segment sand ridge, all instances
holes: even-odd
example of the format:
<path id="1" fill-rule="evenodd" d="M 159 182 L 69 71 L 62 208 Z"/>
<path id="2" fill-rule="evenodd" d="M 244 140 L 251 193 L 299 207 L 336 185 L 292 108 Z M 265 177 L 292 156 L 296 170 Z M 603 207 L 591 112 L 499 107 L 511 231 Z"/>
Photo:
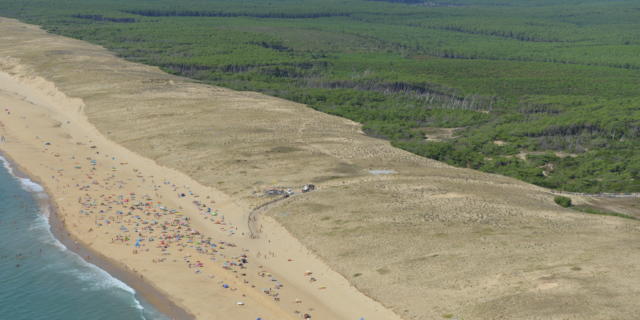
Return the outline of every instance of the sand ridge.
<path id="1" fill-rule="evenodd" d="M 172 184 L 196 186 L 195 182 L 175 183 L 178 179 L 195 179 L 203 186 L 197 195 L 212 194 L 228 222 L 238 229 L 235 239 L 244 239 L 248 233 L 247 221 L 252 209 L 274 199 L 263 192 L 275 186 L 299 191 L 302 184 L 315 183 L 318 190 L 279 201 L 256 216 L 260 238 L 246 241 L 254 252 L 270 252 L 269 248 L 293 248 L 304 262 L 319 257 L 363 292 L 408 319 L 468 318 L 475 319 L 633 319 L 640 311 L 634 302 L 640 297 L 636 289 L 640 283 L 639 251 L 632 244 L 640 237 L 638 222 L 618 218 L 586 215 L 559 208 L 547 190 L 504 177 L 455 168 L 393 148 L 387 142 L 364 136 L 358 124 L 311 110 L 302 105 L 254 93 L 240 92 L 208 86 L 163 73 L 155 68 L 123 61 L 104 49 L 75 40 L 49 35 L 36 28 L 9 20 L 2 20 L 3 37 L 12 37 L 11 43 L 0 41 L 0 56 L 9 56 L 68 95 L 84 102 L 79 108 L 100 133 L 129 150 L 114 144 L 102 150 L 134 152 L 146 158 L 137 168 L 163 166 L 162 174 L 175 174 Z M 279 255 L 268 259 L 273 273 L 283 272 L 299 292 L 326 292 L 300 270 L 288 272 L 297 260 Z M 365 305 L 372 302 L 354 295 L 346 280 L 321 263 L 314 263 L 313 273 L 336 280 L 332 296 L 341 292 Z M 347 314 L 355 304 L 315 294 L 302 300 L 331 305 L 331 311 Z M 387 320 L 395 317 L 373 303 L 373 315 Z M 388 170 L 392 174 L 371 174 L 377 170 Z"/>

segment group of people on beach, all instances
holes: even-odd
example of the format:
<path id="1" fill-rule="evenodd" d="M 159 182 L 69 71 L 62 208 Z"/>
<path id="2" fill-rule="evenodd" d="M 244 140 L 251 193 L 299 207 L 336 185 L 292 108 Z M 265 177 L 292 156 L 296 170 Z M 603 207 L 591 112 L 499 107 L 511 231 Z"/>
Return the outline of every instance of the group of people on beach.
<path id="1" fill-rule="evenodd" d="M 54 171 L 51 177 L 58 189 L 75 189 L 81 195 L 77 197 L 78 210 L 74 212 L 65 211 L 61 221 L 63 227 L 69 221 L 81 221 L 88 235 L 94 235 L 95 239 L 105 239 L 108 245 L 125 247 L 133 255 L 147 257 L 153 264 L 184 264 L 184 270 L 203 277 L 222 290 L 227 290 L 239 299 L 236 304 L 240 307 L 245 305 L 244 299 L 250 290 L 269 296 L 275 303 L 282 303 L 285 286 L 278 278 L 254 260 L 275 258 L 274 252 L 252 252 L 237 245 L 238 229 L 226 220 L 224 215 L 216 207 L 216 202 L 208 196 L 199 196 L 187 185 L 180 186 L 165 179 L 157 184 L 153 176 L 144 175 L 140 169 L 132 169 L 127 162 L 119 162 L 117 158 L 100 152 L 100 148 L 92 141 L 75 143 L 89 148 L 90 157 L 81 158 L 64 150 L 58 150 L 53 143 L 36 136 L 37 140 L 43 141 L 43 152 L 54 156 L 58 160 L 46 162 L 44 166 Z M 292 302 L 294 314 L 303 319 L 311 319 L 314 310 L 295 297 Z M 56 168 L 56 163 L 71 163 L 71 169 Z M 6 142 L 5 135 L 0 135 L 0 142 Z M 127 170 L 133 170 L 133 174 L 120 174 Z M 67 174 L 72 183 L 62 178 Z M 311 282 L 318 281 L 311 276 Z M 5 109 L 6 114 L 12 113 Z"/>
<path id="2" fill-rule="evenodd" d="M 120 179 L 115 171 L 119 170 L 115 165 L 106 176 L 100 176 L 105 172 L 97 169 L 100 164 L 97 159 L 87 158 L 87 166 L 77 165 L 75 170 L 84 170 L 82 181 L 78 181 L 75 187 L 84 194 L 77 199 L 80 206 L 78 213 L 82 219 L 92 219 L 92 226 L 86 232 L 102 232 L 111 234 L 111 244 L 130 247 L 133 255 L 147 254 L 154 264 L 182 261 L 187 271 L 197 274 L 207 274 L 205 266 L 224 269 L 238 281 L 234 284 L 224 280 L 217 280 L 217 284 L 226 290 L 237 291 L 239 285 L 254 288 L 262 287 L 261 292 L 269 296 L 276 302 L 281 302 L 281 292 L 284 286 L 279 280 L 260 265 L 250 263 L 249 251 L 238 247 L 232 240 L 238 229 L 226 221 L 224 215 L 214 208 L 215 202 L 208 197 L 201 197 L 190 190 L 188 186 L 178 186 L 168 181 L 164 181 L 160 184 L 155 184 L 153 177 L 145 177 L 140 170 L 134 170 L 138 181 Z M 197 229 L 187 212 L 196 213 L 202 218 L 199 223 L 203 221 L 218 227 L 220 238 L 216 240 Z M 147 179 L 152 179 L 154 194 L 138 194 L 131 189 L 138 182 L 148 183 Z M 177 207 L 172 208 L 162 202 L 161 191 L 165 194 L 175 194 L 178 201 L 172 201 Z M 295 310 L 296 314 L 304 319 L 311 319 L 313 309 L 308 307 L 306 311 Z M 190 205 L 177 205 L 185 200 L 190 200 Z M 294 303 L 303 307 L 301 299 L 295 299 Z M 207 278 L 216 279 L 215 275 L 210 273 Z M 237 306 L 245 306 L 244 302 L 238 301 Z M 256 277 L 248 277 L 250 271 Z"/>

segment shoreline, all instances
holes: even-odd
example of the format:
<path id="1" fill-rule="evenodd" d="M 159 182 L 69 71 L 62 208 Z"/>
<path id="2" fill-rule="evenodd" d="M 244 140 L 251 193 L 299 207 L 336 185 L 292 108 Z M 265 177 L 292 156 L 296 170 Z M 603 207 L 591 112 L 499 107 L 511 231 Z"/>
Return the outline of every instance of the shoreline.
<path id="1" fill-rule="evenodd" d="M 168 316 L 179 319 L 201 318 L 206 319 L 295 319 L 306 313 L 324 319 L 400 319 L 393 311 L 360 291 L 342 275 L 330 267 L 298 241 L 280 223 L 263 239 L 251 239 L 246 221 L 250 206 L 220 190 L 200 183 L 186 173 L 162 165 L 129 149 L 105 136 L 87 118 L 82 99 L 68 97 L 53 83 L 27 70 L 28 66 L 12 60 L 13 69 L 0 72 L 0 80 L 3 84 L 0 101 L 8 107 L 1 116 L 0 129 L 6 138 L 1 147 L 10 162 L 26 176 L 39 183 L 48 195 L 49 227 L 55 238 L 83 259 L 130 286 L 146 301 Z M 150 237 L 138 251 L 125 235 Z M 216 219 L 205 214 L 200 204 L 206 204 L 219 215 Z M 149 202 L 146 208 L 139 207 L 136 194 Z M 252 261 L 249 266 L 238 265 L 241 255 Z M 215 249 L 201 247 L 199 241 L 208 241 Z M 117 209 L 128 211 L 127 215 L 118 217 Z M 310 279 L 307 270 L 313 270 L 314 278 Z M 136 201 L 136 208 L 126 203 Z"/>
<path id="2" fill-rule="evenodd" d="M 37 184 L 43 188 L 46 198 L 35 198 L 40 207 L 48 209 L 48 219 L 49 228 L 53 236 L 68 250 L 74 253 L 87 263 L 91 264 L 106 272 L 113 277 L 124 283 L 135 291 L 134 295 L 141 297 L 164 315 L 171 319 L 178 320 L 190 320 L 195 319 L 195 316 L 179 306 L 170 299 L 167 294 L 156 288 L 150 283 L 146 282 L 142 276 L 97 251 L 92 249 L 80 240 L 75 238 L 71 234 L 65 227 L 65 221 L 59 217 L 58 212 L 59 210 L 58 205 L 52 197 L 46 185 L 17 162 L 5 151 L 0 148 L 0 156 L 6 160 L 13 171 L 12 175 L 18 178 L 25 178 Z M 27 191 L 33 194 L 38 193 L 34 191 Z"/>

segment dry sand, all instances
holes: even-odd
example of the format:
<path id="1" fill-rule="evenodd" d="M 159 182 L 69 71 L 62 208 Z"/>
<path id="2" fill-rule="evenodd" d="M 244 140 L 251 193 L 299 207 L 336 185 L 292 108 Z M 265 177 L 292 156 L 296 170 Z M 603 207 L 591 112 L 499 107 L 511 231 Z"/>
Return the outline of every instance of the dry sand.
<path id="1" fill-rule="evenodd" d="M 637 302 L 640 297 L 640 224 L 633 220 L 583 214 L 557 207 L 549 191 L 505 177 L 454 168 L 392 148 L 387 142 L 363 136 L 358 124 L 314 111 L 302 105 L 254 93 L 239 92 L 205 85 L 163 73 L 155 68 L 123 61 L 100 47 L 46 33 L 33 26 L 6 19 L 0 20 L 0 107 L 11 110 L 0 115 L 4 127 L 0 129 L 7 140 L 0 147 L 47 187 L 72 235 L 94 249 L 140 273 L 179 306 L 202 318 L 247 319 L 259 314 L 268 319 L 287 319 L 296 311 L 313 313 L 315 319 L 393 319 L 398 317 L 351 287 L 349 283 L 406 319 L 635 319 L 640 312 Z M 110 243 L 121 225 L 96 226 L 96 211 L 87 217 L 77 198 L 88 190 L 78 190 L 88 183 L 92 201 L 104 194 L 123 196 L 135 191 L 138 201 L 145 195 L 192 218 L 188 225 L 216 241 L 231 241 L 237 244 L 214 254 L 199 254 L 195 243 L 172 243 L 164 262 L 152 263 L 164 255 L 156 245 L 146 240 L 135 255 L 133 241 Z M 273 200 L 262 193 L 275 185 L 296 189 L 309 182 L 316 184 L 318 190 L 279 201 L 251 214 L 252 209 Z M 278 302 L 260 291 L 271 281 L 258 275 L 260 264 L 284 284 Z M 207 219 L 193 203 L 194 199 L 213 207 L 224 215 L 226 226 Z M 248 269 L 223 270 L 221 261 L 245 253 L 249 256 Z M 259 238 L 249 238 L 249 215 L 258 220 L 250 222 Z M 191 262 L 203 261 L 206 266 L 188 268 L 186 259 Z M 136 221 L 119 221 L 134 229 Z M 166 215 L 159 218 L 170 222 L 176 215 Z M 230 283 L 235 291 L 222 288 L 222 283 Z M 376 170 L 389 170 L 389 174 L 371 174 Z M 235 305 L 238 300 L 247 303 L 243 308 Z M 178 198 L 177 192 L 185 192 L 188 197 Z"/>

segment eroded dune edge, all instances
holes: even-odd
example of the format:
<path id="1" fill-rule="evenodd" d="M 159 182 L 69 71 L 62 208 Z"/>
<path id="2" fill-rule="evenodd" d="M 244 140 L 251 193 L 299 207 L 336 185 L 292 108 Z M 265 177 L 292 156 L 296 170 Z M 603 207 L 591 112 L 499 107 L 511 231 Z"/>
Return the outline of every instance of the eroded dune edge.
<path id="1" fill-rule="evenodd" d="M 638 313 L 639 253 L 633 244 L 640 238 L 637 221 L 585 215 L 557 208 L 548 191 L 508 178 L 455 168 L 392 148 L 387 142 L 365 137 L 357 124 L 311 110 L 305 106 L 259 94 L 216 88 L 169 75 L 154 68 L 124 61 L 100 47 L 54 35 L 14 20 L 0 19 L 0 99 L 3 142 L 0 148 L 47 187 L 71 236 L 133 271 L 179 306 L 199 318 L 251 319 L 296 319 L 307 313 L 318 319 L 434 319 L 452 317 L 479 319 L 630 319 Z M 317 189 L 260 207 L 278 197 L 265 195 L 265 190 L 290 188 L 297 193 L 309 182 Z"/>

